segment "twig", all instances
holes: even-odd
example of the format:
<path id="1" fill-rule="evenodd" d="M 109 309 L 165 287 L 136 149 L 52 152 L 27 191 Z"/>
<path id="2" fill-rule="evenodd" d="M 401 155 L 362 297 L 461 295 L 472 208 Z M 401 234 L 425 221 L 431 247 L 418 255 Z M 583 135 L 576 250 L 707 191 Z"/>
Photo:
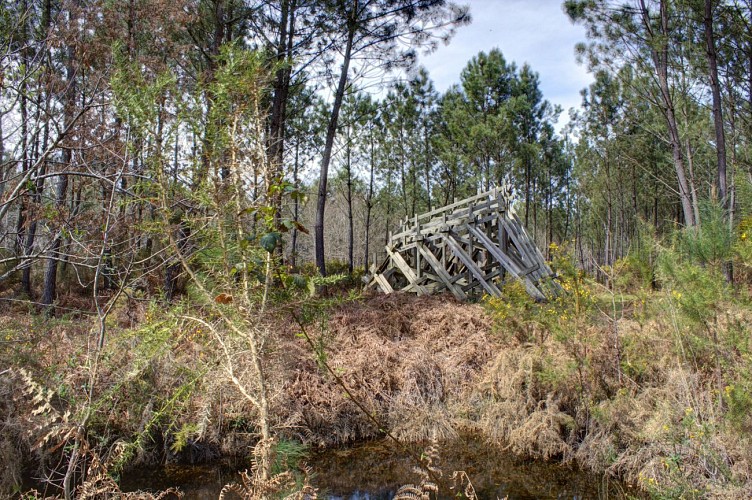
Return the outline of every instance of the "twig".
<path id="1" fill-rule="evenodd" d="M 367 418 L 375 425 L 377 429 L 385 434 L 390 439 L 394 442 L 418 464 L 421 464 L 421 458 L 412 450 L 406 446 L 396 437 L 370 412 L 366 408 L 355 396 L 344 381 L 329 364 L 325 359 L 319 359 L 319 363 L 325 367 L 327 371 L 334 379 L 337 384 L 341 387 L 348 397 Z M 300 329 L 303 336 L 307 343 L 314 353 L 318 351 L 315 343 L 309 334 L 303 322 L 293 309 L 289 309 L 289 313 Z M 429 469 L 426 471 L 433 481 L 438 483 L 440 479 Z M 277 269 L 278 279 L 283 289 L 286 289 L 284 283 L 278 270 Z"/>

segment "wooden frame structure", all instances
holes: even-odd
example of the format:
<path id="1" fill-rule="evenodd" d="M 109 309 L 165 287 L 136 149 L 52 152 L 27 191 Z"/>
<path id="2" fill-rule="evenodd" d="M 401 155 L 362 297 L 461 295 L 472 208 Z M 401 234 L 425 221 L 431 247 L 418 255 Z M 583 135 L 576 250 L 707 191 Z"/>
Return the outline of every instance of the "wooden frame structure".
<path id="1" fill-rule="evenodd" d="M 398 232 L 390 236 L 386 249 L 387 257 L 380 265 L 371 267 L 366 287 L 379 289 L 386 294 L 396 291 L 412 292 L 421 295 L 449 291 L 460 300 L 477 297 L 485 293 L 492 296 L 500 296 L 503 284 L 510 279 L 521 280 L 527 292 L 535 299 L 542 301 L 558 294 L 561 290 L 543 256 L 527 233 L 510 203 L 509 190 L 504 187 L 494 189 L 403 221 Z"/>

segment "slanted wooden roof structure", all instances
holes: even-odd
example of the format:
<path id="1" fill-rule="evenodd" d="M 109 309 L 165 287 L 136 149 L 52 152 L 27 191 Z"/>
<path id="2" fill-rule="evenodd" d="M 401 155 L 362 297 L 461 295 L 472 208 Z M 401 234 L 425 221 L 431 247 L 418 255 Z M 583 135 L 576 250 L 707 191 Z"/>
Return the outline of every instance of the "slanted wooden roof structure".
<path id="1" fill-rule="evenodd" d="M 500 297 L 503 284 L 510 279 L 520 279 L 529 294 L 537 300 L 546 300 L 562 291 L 543 256 L 527 233 L 510 203 L 510 190 L 503 186 L 448 205 L 404 221 L 396 234 L 391 235 L 386 248 L 387 257 L 378 267 L 374 263 L 367 278 L 367 288 L 379 289 L 386 294 L 396 291 L 412 292 L 421 295 L 448 291 L 462 301 L 485 293 Z"/>

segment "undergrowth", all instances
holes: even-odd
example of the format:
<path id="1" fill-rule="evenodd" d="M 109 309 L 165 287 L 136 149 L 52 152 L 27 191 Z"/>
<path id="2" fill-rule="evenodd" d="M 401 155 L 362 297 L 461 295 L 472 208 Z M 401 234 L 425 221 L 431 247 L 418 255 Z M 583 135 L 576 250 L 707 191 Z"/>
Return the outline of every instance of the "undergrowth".
<path id="1" fill-rule="evenodd" d="M 724 231 L 698 229 L 678 234 L 673 240 L 663 244 L 653 239 L 628 258 L 603 271 L 609 280 L 605 286 L 579 273 L 566 252 L 559 252 L 554 265 L 568 293 L 545 305 L 532 302 L 515 283 L 506 287 L 503 299 L 486 299 L 485 306 L 494 319 L 495 335 L 503 347 L 485 372 L 477 388 L 481 398 L 480 426 L 493 441 L 527 456 L 568 461 L 636 483 L 655 498 L 749 498 L 752 494 L 752 414 L 752 384 L 750 281 L 747 238 L 739 238 L 733 243 L 717 241 Z M 736 274 L 733 287 L 724 273 L 726 264 L 732 261 Z"/>
<path id="2" fill-rule="evenodd" d="M 566 293 L 545 304 L 532 301 L 518 283 L 505 284 L 503 297 L 468 306 L 448 297 L 370 296 L 344 290 L 333 293 L 340 280 L 296 282 L 295 276 L 280 276 L 284 287 L 266 311 L 262 354 L 270 397 L 270 421 L 275 438 L 269 477 L 255 477 L 252 467 L 232 490 L 249 498 L 279 487 L 279 492 L 295 495 L 310 488 L 304 473 L 305 447 L 328 447 L 391 434 L 403 441 L 445 440 L 467 433 L 483 436 L 489 443 L 526 457 L 567 462 L 635 484 L 655 498 L 752 498 L 752 359 L 751 324 L 752 242 L 742 228 L 726 249 L 712 241 L 717 235 L 699 231 L 660 241 L 645 233 L 631 255 L 601 272 L 607 283 L 596 282 L 578 270 L 566 248 L 552 248 L 553 266 Z M 190 287 L 185 301 L 166 308 L 160 303 L 123 298 L 111 315 L 110 336 L 102 352 L 95 390 L 88 391 L 88 365 L 95 334 L 86 318 L 39 319 L 22 313 L 5 315 L 0 322 L 5 345 L 0 376 L 1 458 L 7 465 L 0 478 L 4 494 L 19 491 L 23 468 L 54 483 L 76 437 L 85 445 L 86 465 L 75 472 L 80 489 L 115 484 L 119 471 L 136 464 L 204 461 L 229 454 L 257 461 L 260 437 L 258 409 L 250 401 L 255 385 L 245 341 L 219 328 L 219 313 L 232 315 L 233 308 L 192 296 Z M 423 477 L 404 492 L 420 496 L 433 494 L 432 479 Z M 93 413 L 83 437 L 74 422 L 86 406 Z M 733 262 L 734 283 L 727 282 L 726 263 Z M 107 464 L 106 476 L 94 464 Z"/>

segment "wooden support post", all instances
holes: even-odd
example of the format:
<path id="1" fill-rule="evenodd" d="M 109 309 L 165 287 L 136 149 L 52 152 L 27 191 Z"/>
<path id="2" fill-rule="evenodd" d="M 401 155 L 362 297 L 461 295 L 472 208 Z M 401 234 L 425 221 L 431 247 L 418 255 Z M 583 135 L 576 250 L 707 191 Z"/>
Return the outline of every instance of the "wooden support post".
<path id="1" fill-rule="evenodd" d="M 452 251 L 462 262 L 468 270 L 468 273 L 475 277 L 483 288 L 491 295 L 497 297 L 501 295 L 500 291 L 493 283 L 489 283 L 486 281 L 483 273 L 461 247 L 457 241 L 451 235 L 447 235 L 446 240 Z"/>
<path id="2" fill-rule="evenodd" d="M 377 286 L 387 294 L 399 287 L 405 292 L 432 293 L 447 289 L 461 300 L 482 291 L 497 296 L 501 292 L 494 281 L 504 278 L 508 273 L 524 282 L 527 292 L 537 299 L 545 299 L 545 292 L 556 291 L 558 284 L 550 280 L 552 273 L 541 254 L 521 224 L 509 201 L 510 186 L 504 185 L 436 209 L 421 215 L 406 216 L 401 222 L 399 234 L 388 233 L 387 255 L 381 266 L 373 267 L 369 287 Z M 401 281 L 396 275 L 403 275 L 409 284 L 397 286 Z"/>
<path id="3" fill-rule="evenodd" d="M 400 254 L 388 247 L 386 249 L 392 261 L 398 268 L 409 282 L 415 289 L 419 295 L 427 294 L 427 292 L 418 282 L 417 277 L 411 268 Z"/>
<path id="4" fill-rule="evenodd" d="M 540 300 L 546 298 L 543 294 L 532 282 L 525 274 L 524 270 L 520 269 L 514 262 L 499 249 L 494 244 L 486 235 L 474 228 L 469 227 L 469 231 L 475 235 L 482 243 L 494 256 L 514 277 L 522 280 L 527 292 L 535 298 Z"/>
<path id="5" fill-rule="evenodd" d="M 451 276 L 447 272 L 444 267 L 436 258 L 434 254 L 421 243 L 419 243 L 418 249 L 432 268 L 435 273 L 441 280 L 445 286 L 454 296 L 460 300 L 466 300 L 466 295 L 460 288 L 455 286 L 452 282 Z"/>
<path id="6" fill-rule="evenodd" d="M 415 252 L 415 271 L 416 269 L 417 282 L 421 282 L 422 278 L 421 271 L 421 258 L 420 253 L 416 245 Z M 415 230 L 416 233 L 415 240 L 419 245 L 421 241 L 421 232 L 419 219 L 417 213 L 414 218 Z"/>

